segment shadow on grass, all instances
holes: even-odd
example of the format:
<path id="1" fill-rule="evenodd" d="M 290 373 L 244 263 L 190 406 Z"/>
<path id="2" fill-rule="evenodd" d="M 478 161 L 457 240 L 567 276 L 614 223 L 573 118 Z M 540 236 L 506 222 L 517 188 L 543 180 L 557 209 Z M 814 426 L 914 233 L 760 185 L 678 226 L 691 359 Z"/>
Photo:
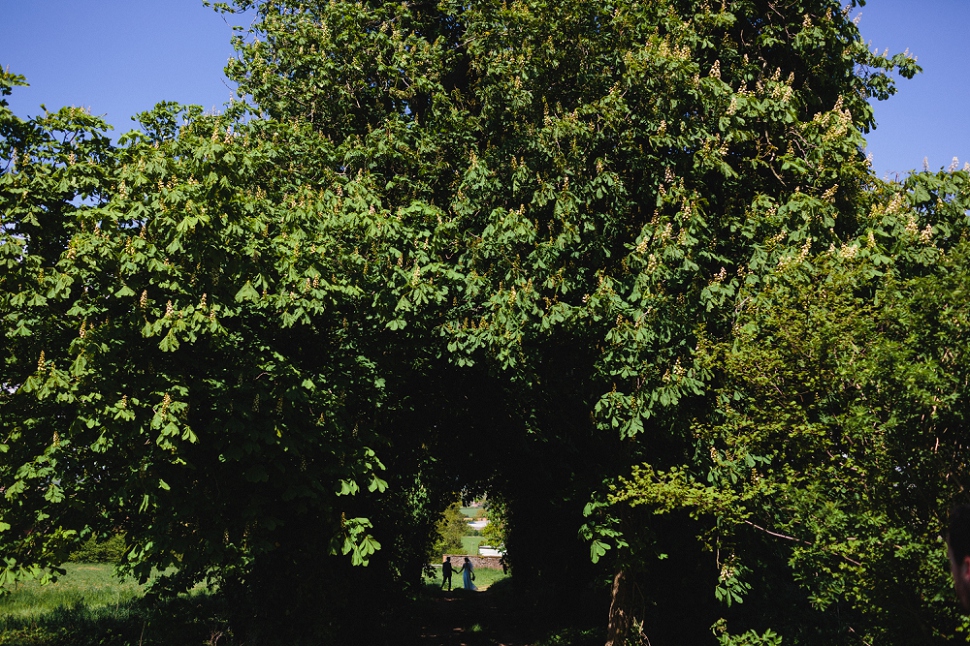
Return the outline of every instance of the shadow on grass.
<path id="1" fill-rule="evenodd" d="M 442 591 L 439 584 L 426 583 L 412 600 L 375 617 L 367 643 L 373 646 L 404 646 L 411 643 L 426 646 L 463 643 L 469 646 L 493 646 L 500 643 L 516 646 L 599 646 L 603 641 L 603 630 L 565 625 L 536 612 L 533 598 L 516 590 L 510 577 L 493 582 L 487 590 L 479 592 L 462 590 Z M 185 644 L 233 646 L 244 641 L 230 629 L 228 603 L 218 595 L 201 592 L 172 599 L 140 598 L 102 606 L 89 606 L 79 602 L 28 615 L 0 615 L 0 646 L 181 646 Z M 359 639 L 361 626 L 341 626 L 344 631 L 350 629 Z"/>
<path id="2" fill-rule="evenodd" d="M 570 625 L 569 621 L 577 618 L 550 617 L 538 611 L 536 599 L 530 594 L 517 590 L 511 578 L 504 578 L 494 582 L 485 591 L 467 591 L 463 589 L 442 591 L 439 584 L 425 584 L 405 615 L 401 615 L 402 638 L 398 644 L 413 643 L 422 646 L 447 646 L 461 644 L 469 646 L 492 646 L 499 644 L 514 646 L 601 646 L 605 636 L 601 627 Z M 404 634 L 415 635 L 414 642 L 405 640 Z"/>

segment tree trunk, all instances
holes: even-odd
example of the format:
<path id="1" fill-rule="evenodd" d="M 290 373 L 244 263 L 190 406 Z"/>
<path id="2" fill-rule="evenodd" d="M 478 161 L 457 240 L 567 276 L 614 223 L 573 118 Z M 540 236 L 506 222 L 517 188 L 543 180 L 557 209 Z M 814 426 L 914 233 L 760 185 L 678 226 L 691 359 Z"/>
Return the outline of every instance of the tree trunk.
<path id="1" fill-rule="evenodd" d="M 612 598 L 610 607 L 606 646 L 626 646 L 633 626 L 634 614 L 633 610 L 635 578 L 633 574 L 626 570 L 621 569 L 616 572 L 612 588 Z"/>

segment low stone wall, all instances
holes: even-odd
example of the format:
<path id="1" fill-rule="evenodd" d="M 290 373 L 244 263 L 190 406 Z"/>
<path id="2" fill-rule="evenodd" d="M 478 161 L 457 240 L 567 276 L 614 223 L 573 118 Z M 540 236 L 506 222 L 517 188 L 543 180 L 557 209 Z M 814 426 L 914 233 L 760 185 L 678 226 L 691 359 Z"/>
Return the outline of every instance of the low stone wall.
<path id="1" fill-rule="evenodd" d="M 460 568 L 464 562 L 464 559 L 467 557 L 476 569 L 481 568 L 488 568 L 501 570 L 502 566 L 500 561 L 501 557 L 494 556 L 444 554 L 441 560 L 443 563 L 447 557 L 451 557 L 451 561 L 453 566 L 456 570 Z"/>

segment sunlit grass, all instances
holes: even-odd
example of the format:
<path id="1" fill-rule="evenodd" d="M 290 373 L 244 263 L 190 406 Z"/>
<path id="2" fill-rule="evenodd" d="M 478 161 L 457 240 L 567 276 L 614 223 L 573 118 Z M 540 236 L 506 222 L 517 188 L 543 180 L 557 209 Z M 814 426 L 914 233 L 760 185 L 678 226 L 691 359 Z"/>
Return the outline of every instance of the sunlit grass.
<path id="1" fill-rule="evenodd" d="M 462 536 L 462 545 L 465 554 L 472 555 L 477 555 L 479 545 L 483 542 L 484 538 L 481 536 Z"/>
<path id="2" fill-rule="evenodd" d="M 45 585 L 32 581 L 18 583 L 9 588 L 10 594 L 0 596 L 0 616 L 24 618 L 37 617 L 59 607 L 68 608 L 82 604 L 92 609 L 112 606 L 119 607 L 144 594 L 144 587 L 133 580 L 119 580 L 112 565 L 104 564 L 82 564 L 68 563 L 63 566 L 67 573 L 59 577 L 56 582 Z"/>
<path id="3" fill-rule="evenodd" d="M 65 564 L 66 573 L 53 583 L 42 585 L 36 582 L 22 582 L 8 588 L 10 593 L 0 597 L 0 646 L 75 646 L 87 644 L 102 646 L 126 646 L 133 644 L 171 646 L 193 643 L 205 643 L 225 631 L 225 608 L 221 601 L 202 592 L 146 603 L 142 601 L 146 589 L 132 580 L 118 579 L 113 565 L 105 564 Z"/>
<path id="4" fill-rule="evenodd" d="M 474 583 L 479 590 L 483 590 L 496 583 L 509 577 L 501 569 L 483 568 L 479 568 L 475 570 L 475 579 Z M 431 588 L 440 589 L 441 585 L 441 581 L 440 566 L 436 565 L 434 569 L 434 577 L 425 576 L 424 581 L 425 585 Z M 454 574 L 452 581 L 452 590 L 462 590 L 462 575 Z"/>

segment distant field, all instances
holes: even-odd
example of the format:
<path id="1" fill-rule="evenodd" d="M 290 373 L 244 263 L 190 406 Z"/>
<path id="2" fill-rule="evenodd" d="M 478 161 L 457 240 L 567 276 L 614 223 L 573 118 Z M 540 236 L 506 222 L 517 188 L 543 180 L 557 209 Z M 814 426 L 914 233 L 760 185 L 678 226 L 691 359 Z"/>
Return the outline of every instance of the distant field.
<path id="1" fill-rule="evenodd" d="M 478 554 L 478 548 L 484 539 L 482 536 L 462 536 L 462 542 L 464 553 L 470 555 L 474 555 Z"/>
<path id="2" fill-rule="evenodd" d="M 462 514 L 468 518 L 475 518 L 480 515 L 484 514 L 484 509 L 480 507 L 461 507 L 460 510 Z"/>

